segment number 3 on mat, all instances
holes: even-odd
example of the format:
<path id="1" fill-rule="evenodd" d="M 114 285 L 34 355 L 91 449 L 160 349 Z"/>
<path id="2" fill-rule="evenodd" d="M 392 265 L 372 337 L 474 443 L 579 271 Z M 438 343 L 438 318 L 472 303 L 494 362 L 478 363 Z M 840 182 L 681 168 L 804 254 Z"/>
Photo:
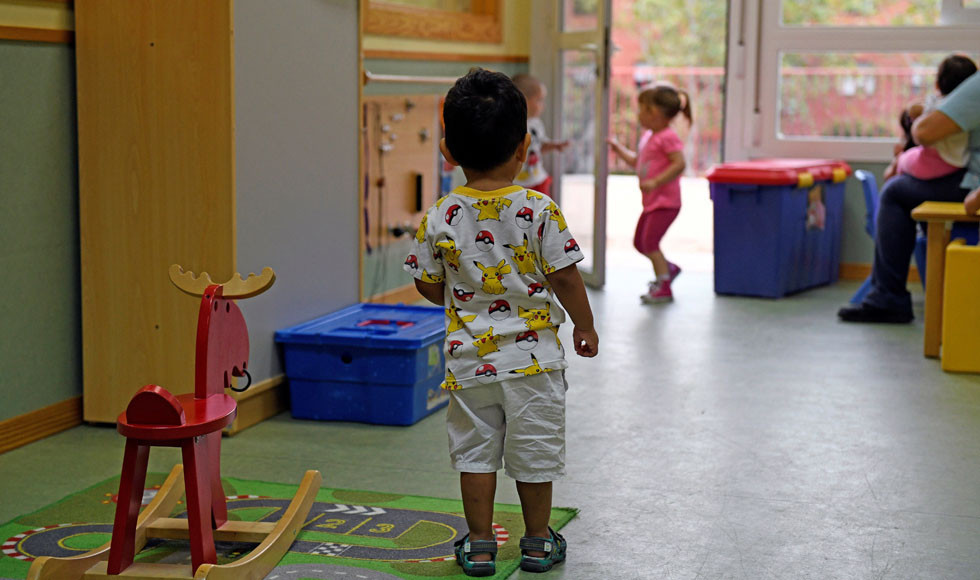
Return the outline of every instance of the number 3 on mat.
<path id="1" fill-rule="evenodd" d="M 394 528 L 394 524 L 382 523 L 384 524 L 378 524 L 373 528 L 369 530 L 372 533 L 376 533 L 383 534 L 391 532 Z"/>

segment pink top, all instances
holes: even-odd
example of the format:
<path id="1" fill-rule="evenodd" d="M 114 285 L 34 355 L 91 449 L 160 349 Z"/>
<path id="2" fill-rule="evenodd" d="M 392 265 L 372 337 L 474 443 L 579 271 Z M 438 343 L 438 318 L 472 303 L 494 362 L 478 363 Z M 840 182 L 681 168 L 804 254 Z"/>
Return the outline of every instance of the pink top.
<path id="1" fill-rule="evenodd" d="M 938 150 L 932 147 L 926 147 L 919 145 L 903 152 L 898 156 L 897 167 L 898 173 L 906 174 L 921 180 L 931 180 L 951 174 L 960 168 L 950 164 L 942 158 Z"/>
<path id="2" fill-rule="evenodd" d="M 640 181 L 652 178 L 660 174 L 670 165 L 668 154 L 683 150 L 683 143 L 674 131 L 669 127 L 656 133 L 648 130 L 642 135 L 639 142 L 636 166 L 636 171 Z M 655 189 L 642 191 L 643 211 L 649 211 L 663 208 L 670 209 L 677 209 L 681 208 L 680 183 L 680 178 L 678 177 Z"/>

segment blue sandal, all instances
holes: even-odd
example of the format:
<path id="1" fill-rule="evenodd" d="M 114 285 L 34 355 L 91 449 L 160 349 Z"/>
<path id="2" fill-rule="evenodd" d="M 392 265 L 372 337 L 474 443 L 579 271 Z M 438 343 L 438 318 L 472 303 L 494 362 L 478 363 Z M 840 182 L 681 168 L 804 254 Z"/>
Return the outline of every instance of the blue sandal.
<path id="1" fill-rule="evenodd" d="M 519 545 L 522 554 L 520 568 L 525 571 L 532 572 L 546 572 L 556 565 L 561 563 L 565 560 L 567 548 L 567 542 L 562 536 L 549 527 L 551 538 L 530 537 L 526 536 L 521 538 Z M 527 551 L 538 551 L 547 553 L 545 557 L 535 557 L 527 555 Z"/>
<path id="2" fill-rule="evenodd" d="M 495 574 L 495 561 L 498 549 L 497 540 L 470 540 L 468 532 L 462 539 L 454 543 L 455 549 L 455 556 L 457 564 L 461 566 L 465 575 L 474 577 L 491 576 Z M 470 555 L 487 552 L 491 557 L 491 561 L 470 561 Z"/>

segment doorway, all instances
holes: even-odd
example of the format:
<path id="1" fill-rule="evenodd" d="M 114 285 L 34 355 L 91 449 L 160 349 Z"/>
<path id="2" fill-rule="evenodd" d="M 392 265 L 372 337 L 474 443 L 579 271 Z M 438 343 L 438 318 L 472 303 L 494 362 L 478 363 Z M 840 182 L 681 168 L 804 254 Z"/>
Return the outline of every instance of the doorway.
<path id="1" fill-rule="evenodd" d="M 686 171 L 681 179 L 682 211 L 663 239 L 662 248 L 667 257 L 689 271 L 713 272 L 712 206 L 705 174 L 711 165 L 721 162 L 725 77 L 726 30 L 728 3 L 724 0 L 613 0 L 611 27 L 613 50 L 610 66 L 610 133 L 633 149 L 642 132 L 636 121 L 636 96 L 643 87 L 653 82 L 668 82 L 690 95 L 694 121 L 689 127 L 684 119 L 678 119 L 674 127 L 685 144 Z M 640 194 L 633 169 L 610 153 L 609 159 L 607 260 L 610 269 L 649 270 L 650 262 L 632 248 L 632 234 L 641 210 Z"/>

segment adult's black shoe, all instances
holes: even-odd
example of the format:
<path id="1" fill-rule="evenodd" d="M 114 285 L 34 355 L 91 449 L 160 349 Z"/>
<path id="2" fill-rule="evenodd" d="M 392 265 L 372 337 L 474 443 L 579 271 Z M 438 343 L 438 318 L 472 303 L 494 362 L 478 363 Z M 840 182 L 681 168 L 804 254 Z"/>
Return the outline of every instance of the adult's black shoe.
<path id="1" fill-rule="evenodd" d="M 838 317 L 843 321 L 848 322 L 871 323 L 908 323 L 912 321 L 914 317 L 911 313 L 879 308 L 865 303 L 843 307 L 838 312 Z"/>

